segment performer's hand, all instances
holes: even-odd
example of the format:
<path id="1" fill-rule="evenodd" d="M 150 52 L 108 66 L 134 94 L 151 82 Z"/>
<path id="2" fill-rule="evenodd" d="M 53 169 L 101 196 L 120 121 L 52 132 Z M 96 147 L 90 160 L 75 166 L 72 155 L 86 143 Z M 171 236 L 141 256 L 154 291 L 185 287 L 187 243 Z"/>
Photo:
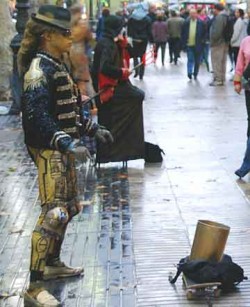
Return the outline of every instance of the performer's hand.
<path id="1" fill-rule="evenodd" d="M 114 141 L 112 134 L 108 130 L 103 128 L 99 128 L 96 133 L 95 135 L 96 139 L 100 141 L 102 143 L 113 143 Z"/>
<path id="2" fill-rule="evenodd" d="M 84 146 L 79 143 L 72 142 L 72 143 L 67 151 L 74 154 L 76 159 L 77 160 L 82 163 L 86 162 L 88 158 L 91 159 L 91 155 L 88 149 Z"/>
<path id="3" fill-rule="evenodd" d="M 129 77 L 131 73 L 131 71 L 127 68 L 122 68 L 122 80 L 127 80 Z"/>

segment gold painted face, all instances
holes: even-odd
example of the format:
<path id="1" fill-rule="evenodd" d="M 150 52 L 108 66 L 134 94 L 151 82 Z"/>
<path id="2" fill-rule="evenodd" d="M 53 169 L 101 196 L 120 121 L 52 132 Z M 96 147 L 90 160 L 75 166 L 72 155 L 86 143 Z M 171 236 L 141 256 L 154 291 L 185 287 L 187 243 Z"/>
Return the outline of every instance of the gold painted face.
<path id="1" fill-rule="evenodd" d="M 60 54 L 62 54 L 66 52 L 69 52 L 72 45 L 72 37 L 71 32 L 52 32 L 54 33 L 50 33 L 50 39 L 49 43 L 53 49 L 57 51 Z"/>

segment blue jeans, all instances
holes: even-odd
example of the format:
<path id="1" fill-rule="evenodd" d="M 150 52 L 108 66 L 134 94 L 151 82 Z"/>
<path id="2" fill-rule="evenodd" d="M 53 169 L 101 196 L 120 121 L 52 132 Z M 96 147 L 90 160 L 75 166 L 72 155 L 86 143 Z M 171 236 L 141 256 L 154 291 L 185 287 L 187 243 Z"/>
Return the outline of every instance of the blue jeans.
<path id="1" fill-rule="evenodd" d="M 187 67 L 188 75 L 192 75 L 196 76 L 198 75 L 201 58 L 201 53 L 197 51 L 195 47 L 187 47 L 187 59 L 188 59 L 187 63 Z"/>
<path id="2" fill-rule="evenodd" d="M 200 60 L 204 60 L 205 63 L 208 63 L 209 53 L 209 43 L 205 43 L 203 49 L 202 55 L 202 59 Z"/>

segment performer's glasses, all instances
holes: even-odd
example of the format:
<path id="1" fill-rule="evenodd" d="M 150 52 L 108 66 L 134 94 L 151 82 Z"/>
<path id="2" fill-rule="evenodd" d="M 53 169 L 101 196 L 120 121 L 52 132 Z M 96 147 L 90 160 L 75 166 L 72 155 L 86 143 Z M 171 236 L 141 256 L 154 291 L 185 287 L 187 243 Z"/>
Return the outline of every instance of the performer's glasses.
<path id="1" fill-rule="evenodd" d="M 65 37 L 70 37 L 72 34 L 70 30 L 68 30 L 64 32 L 61 32 L 61 35 Z"/>

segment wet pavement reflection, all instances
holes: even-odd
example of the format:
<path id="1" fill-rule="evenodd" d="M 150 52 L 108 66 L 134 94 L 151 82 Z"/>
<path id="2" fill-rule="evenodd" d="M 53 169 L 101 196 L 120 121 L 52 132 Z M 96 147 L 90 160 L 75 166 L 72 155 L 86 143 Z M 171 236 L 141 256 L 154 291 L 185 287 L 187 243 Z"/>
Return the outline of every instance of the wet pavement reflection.
<path id="1" fill-rule="evenodd" d="M 131 215 L 129 203 L 129 189 L 127 172 L 117 166 L 97 170 L 89 164 L 79 170 L 79 192 L 82 199 L 83 210 L 69 225 L 62 251 L 62 260 L 74 266 L 84 266 L 85 272 L 84 277 L 64 279 L 46 283 L 52 293 L 62 301 L 65 306 L 133 306 L 135 302 L 135 265 L 133 256 L 131 220 Z M 36 170 L 27 157 L 24 146 L 18 138 L 8 146 L 16 145 L 16 151 L 20 152 L 18 164 L 14 167 L 14 163 L 9 165 L 5 172 L 1 185 L 0 238 L 1 249 L 0 258 L 0 298 L 1 306 L 23 306 L 23 302 L 20 296 L 22 290 L 27 285 L 30 247 L 30 235 L 39 212 Z"/>

